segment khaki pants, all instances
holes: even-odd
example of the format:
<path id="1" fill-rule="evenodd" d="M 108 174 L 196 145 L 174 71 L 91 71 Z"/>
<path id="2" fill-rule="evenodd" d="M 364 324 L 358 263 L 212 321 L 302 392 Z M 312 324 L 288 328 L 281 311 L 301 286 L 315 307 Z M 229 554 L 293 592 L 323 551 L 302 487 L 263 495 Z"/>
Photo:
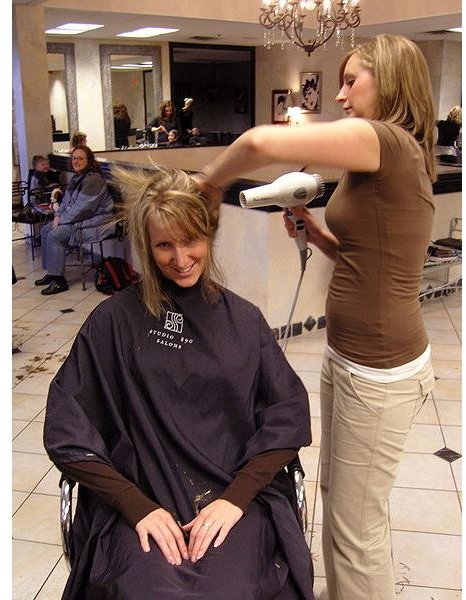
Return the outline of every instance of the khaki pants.
<path id="1" fill-rule="evenodd" d="M 432 367 L 430 362 L 412 378 L 386 384 L 370 382 L 348 372 L 329 358 L 324 357 L 321 378 L 321 408 L 322 430 L 321 455 L 321 489 L 323 504 L 323 551 L 329 600 L 394 600 L 395 596 L 388 511 L 388 499 L 396 476 L 401 455 L 414 417 L 422 406 L 434 383 Z"/>

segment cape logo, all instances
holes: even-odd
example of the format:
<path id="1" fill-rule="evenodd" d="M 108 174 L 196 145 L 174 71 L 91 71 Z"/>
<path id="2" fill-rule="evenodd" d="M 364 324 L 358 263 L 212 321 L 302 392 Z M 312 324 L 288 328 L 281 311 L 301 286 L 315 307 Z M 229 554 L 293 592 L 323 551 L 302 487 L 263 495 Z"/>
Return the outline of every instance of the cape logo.
<path id="1" fill-rule="evenodd" d="M 167 311 L 167 313 L 164 328 L 166 330 L 178 333 L 183 333 L 183 315 L 178 313 L 170 312 L 172 311 Z"/>

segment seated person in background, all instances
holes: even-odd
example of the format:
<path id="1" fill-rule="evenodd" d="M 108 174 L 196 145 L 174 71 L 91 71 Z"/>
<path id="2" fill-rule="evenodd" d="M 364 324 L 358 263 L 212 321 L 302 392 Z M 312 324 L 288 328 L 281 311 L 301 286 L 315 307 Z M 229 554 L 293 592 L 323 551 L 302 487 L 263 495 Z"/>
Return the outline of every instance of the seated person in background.
<path id="1" fill-rule="evenodd" d="M 435 149 L 435 153 L 439 160 L 446 163 L 456 164 L 458 161 L 457 145 L 462 125 L 462 110 L 460 106 L 453 106 L 449 112 L 446 119 L 437 121 L 436 124 L 438 131 L 438 136 Z"/>
<path id="2" fill-rule="evenodd" d="M 202 134 L 200 129 L 196 127 L 194 127 L 191 131 L 191 135 L 189 138 L 189 142 L 188 142 L 190 146 L 201 146 L 208 145 L 209 141 L 207 137 L 203 134 Z"/>
<path id="3" fill-rule="evenodd" d="M 77 146 L 87 146 L 87 134 L 84 133 L 80 131 L 77 131 L 72 135 L 70 143 L 70 148 L 69 152 L 72 153 L 73 149 Z"/>
<path id="4" fill-rule="evenodd" d="M 152 120 L 148 125 L 146 130 L 148 133 L 148 141 L 152 143 L 157 142 L 162 144 L 168 142 L 168 132 L 173 129 L 180 130 L 179 118 L 176 114 L 175 108 L 172 101 L 164 101 L 160 107 L 160 115 Z"/>
<path id="5" fill-rule="evenodd" d="M 293 486 L 284 468 L 310 440 L 309 402 L 305 388 L 288 363 L 259 309 L 223 287 L 213 253 L 220 206 L 200 196 L 192 180 L 182 171 L 166 169 L 155 173 L 115 170 L 113 181 L 123 193 L 132 245 L 136 250 L 141 272 L 140 280 L 99 305 L 83 325 L 68 357 L 50 385 L 44 431 L 45 448 L 52 460 L 65 475 L 80 483 L 73 529 L 77 552 L 62 600 L 101 598 L 116 600 L 145 598 L 205 600 L 313 600 L 311 557 L 292 505 Z"/>
<path id="6" fill-rule="evenodd" d="M 178 130 L 174 129 L 173 129 L 169 131 L 167 141 L 167 146 L 170 147 L 179 147 L 182 145 L 179 140 L 179 134 Z"/>
<path id="7" fill-rule="evenodd" d="M 60 205 L 53 221 L 44 226 L 41 231 L 41 243 L 42 265 L 47 271 L 46 275 L 34 282 L 36 286 L 49 286 L 40 292 L 44 295 L 56 294 L 68 290 L 68 285 L 64 277 L 67 248 L 79 241 L 77 227 L 82 228 L 82 241 L 90 240 L 113 232 L 116 225 L 109 220 L 113 210 L 113 200 L 109 192 L 105 181 L 101 174 L 93 153 L 87 146 L 78 146 L 73 149 L 71 157 L 72 167 L 75 173 L 68 185 Z"/>
<path id="8" fill-rule="evenodd" d="M 29 200 L 35 211 L 45 215 L 53 214 L 53 209 L 52 204 L 55 203 L 59 204 L 62 196 L 62 191 L 60 187 L 60 172 L 51 169 L 48 158 L 42 155 L 34 155 L 32 159 L 32 169 L 30 173 L 29 186 Z"/>
<path id="9" fill-rule="evenodd" d="M 128 147 L 129 145 L 128 137 L 131 127 L 131 120 L 128 114 L 126 105 L 120 102 L 115 102 L 113 106 L 114 133 L 115 139 L 115 148 Z"/>

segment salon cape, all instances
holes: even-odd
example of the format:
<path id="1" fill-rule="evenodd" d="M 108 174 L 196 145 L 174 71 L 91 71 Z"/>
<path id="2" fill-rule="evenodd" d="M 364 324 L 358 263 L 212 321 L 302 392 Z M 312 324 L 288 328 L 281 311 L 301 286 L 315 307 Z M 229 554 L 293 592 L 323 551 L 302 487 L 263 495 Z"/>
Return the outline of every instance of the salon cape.
<path id="1" fill-rule="evenodd" d="M 148 313 L 139 299 L 137 287 L 130 287 L 100 304 L 89 316 L 77 336 L 69 356 L 51 383 L 48 399 L 44 435 L 45 446 L 52 461 L 59 464 L 81 461 L 99 461 L 112 467 L 134 483 L 148 496 L 172 513 L 177 521 L 187 524 L 195 515 L 196 498 L 216 499 L 232 480 L 232 475 L 251 458 L 266 451 L 305 446 L 311 442 L 308 398 L 304 386 L 290 367 L 259 310 L 250 303 L 222 288 L 218 301 L 205 301 L 199 284 L 186 290 L 171 283 L 169 290 L 173 304 L 162 318 L 157 319 Z M 96 577 L 107 568 L 106 541 L 121 516 L 90 491 L 81 486 L 74 524 L 77 555 L 64 598 L 87 598 L 82 591 L 89 577 Z M 272 521 L 275 534 L 274 546 L 285 567 L 282 576 L 289 570 L 303 599 L 312 599 L 312 566 L 307 546 L 290 502 L 290 482 L 283 470 L 251 504 L 260 503 Z M 238 548 L 239 552 L 261 552 L 261 548 Z"/>

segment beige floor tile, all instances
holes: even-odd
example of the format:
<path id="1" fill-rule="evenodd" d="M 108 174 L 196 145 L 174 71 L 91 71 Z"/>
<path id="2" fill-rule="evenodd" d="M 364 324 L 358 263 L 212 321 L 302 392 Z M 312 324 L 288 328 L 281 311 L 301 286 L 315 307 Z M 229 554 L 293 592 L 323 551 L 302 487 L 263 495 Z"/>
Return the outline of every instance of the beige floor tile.
<path id="1" fill-rule="evenodd" d="M 287 347 L 286 354 L 300 353 L 307 354 L 316 354 L 322 356 L 326 346 L 326 339 L 320 336 L 318 339 L 313 338 L 312 335 L 305 335 L 289 340 Z"/>
<path id="2" fill-rule="evenodd" d="M 313 447 L 320 447 L 321 443 L 321 419 L 317 417 L 312 417 L 311 422 L 312 444 Z"/>
<path id="3" fill-rule="evenodd" d="M 435 382 L 435 386 L 433 392 L 433 396 L 435 400 L 450 400 L 461 401 L 462 397 L 462 382 L 458 380 L 454 379 L 440 379 Z"/>
<path id="4" fill-rule="evenodd" d="M 322 355 L 318 354 L 292 353 L 287 353 L 286 356 L 288 361 L 291 366 L 300 376 L 302 372 L 320 372 L 321 367 L 322 363 Z"/>
<path id="5" fill-rule="evenodd" d="M 445 446 L 461 454 L 462 452 L 462 428 L 459 426 L 448 426 L 442 425 L 442 431 L 445 438 Z"/>
<path id="6" fill-rule="evenodd" d="M 300 458 L 305 474 L 305 481 L 317 481 L 320 448 L 315 448 L 311 446 L 310 447 L 302 448 L 300 451 Z"/>
<path id="7" fill-rule="evenodd" d="M 15 437 L 12 446 L 14 451 L 21 452 L 26 452 L 34 454 L 45 454 L 45 450 L 43 446 L 43 423 L 32 422 Z"/>
<path id="8" fill-rule="evenodd" d="M 28 496 L 29 494 L 28 492 L 24 492 L 12 490 L 12 513 L 14 514 L 17 509 L 18 509 Z"/>
<path id="9" fill-rule="evenodd" d="M 314 418 L 319 418 L 319 420 L 321 415 L 320 410 L 320 400 L 319 393 L 315 392 L 310 392 L 312 393 L 308 393 L 309 401 L 310 405 L 311 423 Z"/>
<path id="10" fill-rule="evenodd" d="M 445 317 L 448 313 L 447 308 L 440 302 L 436 301 L 430 302 L 432 301 L 424 301 L 421 306 L 421 309 L 424 320 L 428 317 Z"/>
<path id="11" fill-rule="evenodd" d="M 13 345 L 18 346 L 38 333 L 41 329 L 47 325 L 47 323 L 35 323 L 25 320 L 20 319 L 13 324 Z M 44 351 L 47 352 L 48 348 Z"/>
<path id="12" fill-rule="evenodd" d="M 33 394 L 25 394 L 13 392 L 12 397 L 12 419 L 26 420 L 30 421 L 37 417 L 40 412 L 44 409 L 46 402 L 46 396 L 44 396 Z"/>
<path id="13" fill-rule="evenodd" d="M 48 310 L 44 307 L 43 309 L 41 304 L 41 307 L 37 309 L 30 311 L 27 316 L 28 320 L 35 322 L 48 323 L 52 321 L 62 314 L 57 310 Z"/>
<path id="14" fill-rule="evenodd" d="M 34 353 L 21 351 L 16 353 L 12 355 L 12 366 L 13 370 L 20 370 L 25 372 L 29 374 L 33 371 L 44 362 L 49 355 L 49 353 Z"/>
<path id="15" fill-rule="evenodd" d="M 29 425 L 29 421 L 25 420 L 21 420 L 15 419 L 13 420 L 12 421 L 12 439 L 14 439 L 22 431 Z"/>
<path id="16" fill-rule="evenodd" d="M 312 523 L 322 525 L 322 502 L 319 484 L 318 482 L 305 482 L 306 489 L 306 493 L 307 497 L 308 505 L 309 518 Z"/>
<path id="17" fill-rule="evenodd" d="M 13 305 L 12 312 L 12 320 L 14 321 L 23 317 L 24 317 L 30 313 L 31 309 L 27 308 L 18 308 L 14 306 Z"/>
<path id="18" fill-rule="evenodd" d="M 16 393 L 33 394 L 45 396 L 48 394 L 50 383 L 53 378 L 53 373 L 43 372 L 33 372 L 15 385 L 14 390 Z"/>
<path id="19" fill-rule="evenodd" d="M 37 494 L 42 494 L 54 496 L 59 496 L 60 494 L 59 482 L 61 474 L 55 466 L 52 466 L 48 472 L 33 490 Z"/>
<path id="20" fill-rule="evenodd" d="M 447 344 L 459 344 L 460 341 L 456 332 L 452 326 L 451 330 L 430 330 L 428 336 L 430 343 Z"/>
<path id="21" fill-rule="evenodd" d="M 456 379 L 461 380 L 462 374 L 462 365 L 461 361 L 448 360 L 444 360 L 434 359 L 432 362 L 435 375 L 437 377 L 440 379 L 449 379 L 447 380 Z"/>
<path id="22" fill-rule="evenodd" d="M 320 384 L 320 373 L 316 372 L 300 372 L 300 377 L 305 387 L 308 392 L 319 392 Z"/>
<path id="23" fill-rule="evenodd" d="M 461 536 L 393 531 L 392 536 L 395 570 L 397 575 L 396 580 L 400 580 L 403 576 L 407 579 L 410 585 L 419 586 L 427 586 L 437 588 L 446 588 L 461 589 Z"/>
<path id="24" fill-rule="evenodd" d="M 69 323 L 63 323 L 60 318 L 44 328 L 41 332 L 41 335 L 49 335 L 52 337 L 58 337 L 62 338 L 65 337 L 69 339 L 75 336 L 80 329 L 81 325 Z"/>
<path id="25" fill-rule="evenodd" d="M 440 400 L 435 402 L 441 426 L 447 425 L 450 426 L 460 426 L 462 422 L 462 407 L 461 402 L 444 400 Z"/>
<path id="26" fill-rule="evenodd" d="M 45 422 L 46 409 L 44 408 L 36 417 L 34 420 L 34 422 L 38 422 L 43 423 Z"/>
<path id="27" fill-rule="evenodd" d="M 462 349 L 461 345 L 443 344 L 431 344 L 432 356 L 433 360 L 443 360 L 462 361 Z"/>
<path id="28" fill-rule="evenodd" d="M 50 575 L 39 593 L 34 600 L 61 600 L 63 590 L 65 586 L 69 573 L 63 557 L 62 557 Z"/>
<path id="29" fill-rule="evenodd" d="M 392 530 L 398 530 L 461 535 L 461 513 L 459 501 L 456 491 L 452 492 L 446 491 L 409 489 L 395 487 L 392 491 L 390 498 L 390 524 Z"/>
<path id="30" fill-rule="evenodd" d="M 451 467 L 453 474 L 453 475 L 458 491 L 462 491 L 462 459 L 459 459 L 451 463 Z"/>
<path id="31" fill-rule="evenodd" d="M 57 563 L 61 555 L 61 548 L 53 545 L 22 541 L 17 541 L 13 540 L 12 547 L 13 585 L 13 600 L 30 600 L 34 599 L 40 588 L 43 583 Z"/>
<path id="32" fill-rule="evenodd" d="M 34 494 L 33 492 L 18 510 L 13 517 L 13 538 L 17 540 L 33 541 L 61 546 L 61 536 L 59 522 L 59 498 L 53 496 Z"/>
<path id="33" fill-rule="evenodd" d="M 462 595 L 460 590 L 448 590 L 436 588 L 407 586 L 397 585 L 396 588 L 396 599 L 399 600 L 461 600 Z"/>
<path id="34" fill-rule="evenodd" d="M 420 411 L 414 419 L 413 423 L 438 425 L 439 421 L 435 405 L 431 396 L 429 397 Z"/>
<path id="35" fill-rule="evenodd" d="M 314 582 L 314 586 L 313 590 L 316 597 L 324 590 L 326 589 L 326 581 L 325 577 L 315 577 Z"/>
<path id="36" fill-rule="evenodd" d="M 446 315 L 441 317 L 437 316 L 428 316 L 424 315 L 424 323 L 429 335 L 431 331 L 437 330 L 444 331 L 449 331 L 453 330 L 453 327 L 450 318 Z"/>
<path id="37" fill-rule="evenodd" d="M 50 470 L 52 466 L 48 456 L 14 451 L 12 455 L 12 486 L 15 491 L 31 492 Z"/>
<path id="38" fill-rule="evenodd" d="M 325 577 L 325 570 L 322 552 L 322 525 L 315 524 L 312 531 L 311 542 L 311 554 L 313 562 L 314 569 L 314 573 L 316 577 Z"/>
<path id="39" fill-rule="evenodd" d="M 89 312 L 79 312 L 75 311 L 71 313 L 66 313 L 57 319 L 54 323 L 59 324 L 57 323 L 64 324 L 75 324 L 81 326 L 89 315 Z"/>
<path id="40" fill-rule="evenodd" d="M 455 490 L 455 486 L 450 467 L 448 462 L 436 456 L 427 454 L 414 454 L 405 452 L 402 457 L 400 464 L 399 472 L 395 484 L 397 487 L 445 490 L 451 491 Z"/>
<path id="41" fill-rule="evenodd" d="M 406 444 L 405 452 L 424 453 L 429 453 L 431 454 L 444 446 L 444 442 L 441 430 L 439 425 L 417 424 L 418 423 L 412 425 L 411 431 L 409 433 Z"/>
<path id="42" fill-rule="evenodd" d="M 41 331 L 40 335 L 36 335 L 30 338 L 21 345 L 21 350 L 25 352 L 34 352 L 38 353 L 47 352 L 55 352 L 68 342 L 71 336 L 61 337 L 52 337 L 44 335 L 43 336 Z"/>
<path id="43" fill-rule="evenodd" d="M 33 298 L 31 297 L 27 298 L 19 297 L 15 299 L 12 303 L 13 308 L 21 309 L 26 308 L 32 310 L 43 304 L 47 299 L 43 296 Z"/>

